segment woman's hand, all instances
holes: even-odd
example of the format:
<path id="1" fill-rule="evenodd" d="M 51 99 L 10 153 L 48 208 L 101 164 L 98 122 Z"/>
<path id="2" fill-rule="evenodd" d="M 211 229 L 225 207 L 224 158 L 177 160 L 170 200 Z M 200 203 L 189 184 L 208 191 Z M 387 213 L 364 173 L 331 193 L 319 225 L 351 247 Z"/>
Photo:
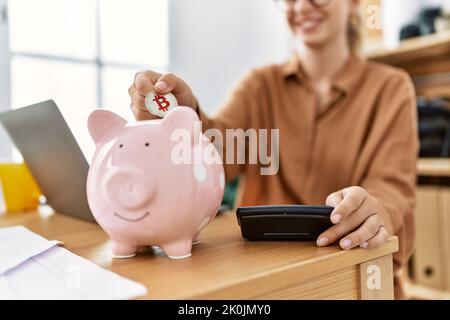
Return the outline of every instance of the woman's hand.
<path id="1" fill-rule="evenodd" d="M 390 232 L 386 227 L 385 222 L 380 214 L 381 210 L 380 206 L 375 199 L 368 194 L 362 187 L 349 187 L 329 195 L 326 201 L 326 204 L 335 208 L 331 214 L 331 220 L 334 225 L 317 238 L 317 246 L 326 246 L 331 244 L 340 239 L 340 246 L 344 249 L 350 249 L 359 246 L 363 248 L 375 248 L 380 246 L 387 242 Z"/>
<path id="2" fill-rule="evenodd" d="M 190 88 L 182 79 L 171 73 L 162 74 L 152 71 L 144 71 L 136 73 L 134 81 L 128 90 L 131 100 L 131 108 L 137 120 L 148 120 L 158 118 L 150 113 L 145 106 L 145 97 L 149 92 L 154 91 L 159 94 L 165 94 L 170 92 L 176 96 L 179 106 L 185 106 L 193 108 L 195 111 L 197 108 L 197 101 Z"/>

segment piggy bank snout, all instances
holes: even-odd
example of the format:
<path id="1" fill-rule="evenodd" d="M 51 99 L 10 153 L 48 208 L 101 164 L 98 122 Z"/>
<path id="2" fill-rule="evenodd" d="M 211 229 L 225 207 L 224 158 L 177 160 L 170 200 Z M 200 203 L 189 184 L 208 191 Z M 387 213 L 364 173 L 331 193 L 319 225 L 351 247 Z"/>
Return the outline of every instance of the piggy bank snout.
<path id="1" fill-rule="evenodd" d="M 150 179 L 145 179 L 144 181 L 143 173 L 132 170 L 119 170 L 121 171 L 116 171 L 105 177 L 103 185 L 103 189 L 108 200 L 112 203 L 121 208 L 128 209 L 128 210 L 139 209 L 146 206 L 150 202 L 154 192 L 153 186 Z"/>

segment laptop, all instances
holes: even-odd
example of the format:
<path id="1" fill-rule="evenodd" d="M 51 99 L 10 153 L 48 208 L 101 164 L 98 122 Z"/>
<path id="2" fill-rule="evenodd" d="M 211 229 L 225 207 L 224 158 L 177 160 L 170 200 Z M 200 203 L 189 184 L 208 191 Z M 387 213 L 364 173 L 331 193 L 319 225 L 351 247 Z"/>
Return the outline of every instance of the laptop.
<path id="1" fill-rule="evenodd" d="M 15 145 L 21 153 L 29 169 L 47 200 L 48 204 L 57 212 L 90 221 L 95 221 L 88 205 L 86 190 L 86 184 L 89 165 L 73 135 L 53 99 L 18 109 L 0 113 L 0 121 L 8 133 Z"/>

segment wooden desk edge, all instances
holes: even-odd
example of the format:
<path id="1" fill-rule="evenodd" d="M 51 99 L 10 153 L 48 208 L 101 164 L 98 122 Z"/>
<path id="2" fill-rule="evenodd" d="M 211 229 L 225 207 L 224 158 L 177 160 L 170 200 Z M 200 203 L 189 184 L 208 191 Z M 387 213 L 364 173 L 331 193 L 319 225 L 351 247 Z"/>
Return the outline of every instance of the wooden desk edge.
<path id="1" fill-rule="evenodd" d="M 233 298 L 238 299 L 245 299 L 251 296 L 255 297 L 261 294 L 260 288 L 270 282 L 272 291 L 275 287 L 282 288 L 292 285 L 295 282 L 296 276 L 301 269 L 302 276 L 301 281 L 304 282 L 320 275 L 328 274 L 334 272 L 356 265 L 361 265 L 369 261 L 374 261 L 378 259 L 387 258 L 392 261 L 392 254 L 398 251 L 398 237 L 392 236 L 386 244 L 376 249 L 370 250 L 363 249 L 343 250 L 333 253 L 324 257 L 306 260 L 279 267 L 268 271 L 262 272 L 243 278 L 233 281 L 226 285 L 221 284 L 215 288 L 209 288 L 206 294 L 205 292 L 188 297 L 181 297 L 181 298 L 204 299 L 228 299 L 230 290 L 234 293 Z M 321 262 L 326 261 L 326 263 Z"/>

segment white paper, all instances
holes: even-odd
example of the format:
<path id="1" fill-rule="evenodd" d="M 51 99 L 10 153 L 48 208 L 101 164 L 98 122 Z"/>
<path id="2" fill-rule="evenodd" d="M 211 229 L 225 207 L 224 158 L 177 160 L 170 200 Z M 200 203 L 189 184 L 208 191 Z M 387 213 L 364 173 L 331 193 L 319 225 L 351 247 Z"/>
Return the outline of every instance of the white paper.
<path id="1" fill-rule="evenodd" d="M 0 276 L 0 299 L 130 299 L 139 297 L 147 294 L 147 289 L 143 285 L 120 276 L 102 268 L 87 260 L 57 246 L 53 247 L 29 258 Z M 23 228 L 36 237 L 41 237 L 28 230 Z"/>
<path id="2" fill-rule="evenodd" d="M 56 241 L 49 241 L 42 237 L 34 233 L 22 226 L 16 226 L 12 227 L 0 228 L 0 275 L 1 275 L 32 257 L 41 253 L 58 244 Z"/>
<path id="3" fill-rule="evenodd" d="M 8 281 L 5 276 L 1 275 L 0 276 L 0 300 L 11 300 L 15 298 L 11 287 L 10 286 Z"/>

